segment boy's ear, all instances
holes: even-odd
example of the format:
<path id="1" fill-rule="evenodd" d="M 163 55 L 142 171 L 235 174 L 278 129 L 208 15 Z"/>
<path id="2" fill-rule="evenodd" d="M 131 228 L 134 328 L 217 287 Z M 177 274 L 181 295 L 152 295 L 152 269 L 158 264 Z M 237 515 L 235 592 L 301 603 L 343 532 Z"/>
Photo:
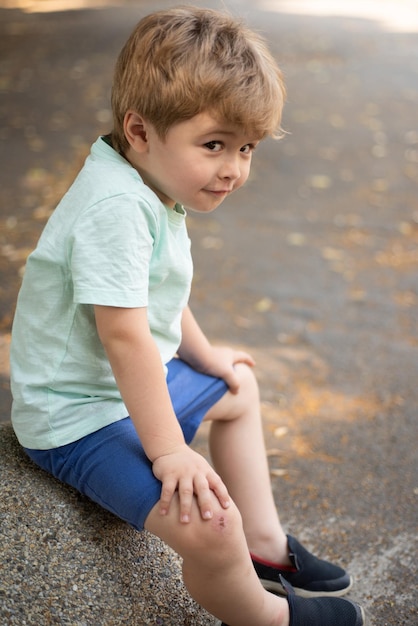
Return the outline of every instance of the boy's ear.
<path id="1" fill-rule="evenodd" d="M 133 149 L 138 152 L 143 152 L 147 147 L 148 140 L 147 137 L 146 123 L 142 117 L 137 113 L 133 111 L 127 111 L 124 118 L 124 133 L 128 142 Z"/>

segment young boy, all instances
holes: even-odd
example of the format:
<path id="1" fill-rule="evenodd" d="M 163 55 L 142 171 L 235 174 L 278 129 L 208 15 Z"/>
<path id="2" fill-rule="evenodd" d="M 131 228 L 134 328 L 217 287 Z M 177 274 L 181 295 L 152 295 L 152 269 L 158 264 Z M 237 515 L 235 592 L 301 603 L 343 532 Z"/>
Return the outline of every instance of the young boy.
<path id="1" fill-rule="evenodd" d="M 111 135 L 97 139 L 81 172 L 53 214 L 27 264 L 14 321 L 11 360 L 14 428 L 22 446 L 36 463 L 138 529 L 145 528 L 160 537 L 183 557 L 184 581 L 195 600 L 229 626 L 361 626 L 364 622 L 362 610 L 350 601 L 334 597 L 347 593 L 352 581 L 343 569 L 312 556 L 295 538 L 284 534 L 274 505 L 264 447 L 257 385 L 251 369 L 254 362 L 248 353 L 209 344 L 188 306 L 192 267 L 183 206 L 202 213 L 214 210 L 230 193 L 243 185 L 248 177 L 253 149 L 260 140 L 279 131 L 284 92 L 281 73 L 260 38 L 229 16 L 210 10 L 185 7 L 154 13 L 139 22 L 117 61 L 112 98 L 115 126 Z M 210 449 L 215 470 L 188 445 L 202 420 L 211 420 Z"/>

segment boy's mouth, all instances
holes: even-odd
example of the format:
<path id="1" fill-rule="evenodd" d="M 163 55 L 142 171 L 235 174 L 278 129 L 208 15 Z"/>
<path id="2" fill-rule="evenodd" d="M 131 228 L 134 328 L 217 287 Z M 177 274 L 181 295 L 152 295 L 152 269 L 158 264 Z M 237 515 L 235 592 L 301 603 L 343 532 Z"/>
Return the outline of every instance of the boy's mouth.
<path id="1" fill-rule="evenodd" d="M 206 192 L 216 195 L 226 195 L 232 192 L 232 189 L 223 189 L 219 190 L 209 189 L 205 189 Z"/>

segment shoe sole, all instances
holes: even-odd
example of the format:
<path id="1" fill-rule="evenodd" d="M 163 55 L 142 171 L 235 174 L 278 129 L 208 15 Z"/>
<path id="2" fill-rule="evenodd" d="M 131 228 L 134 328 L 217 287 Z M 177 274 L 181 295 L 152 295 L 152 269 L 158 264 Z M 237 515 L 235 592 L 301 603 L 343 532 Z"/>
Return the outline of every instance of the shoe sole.
<path id="1" fill-rule="evenodd" d="M 363 607 L 359 606 L 359 607 L 361 614 L 362 622 L 362 626 L 367 626 L 366 618 L 365 613 Z M 217 619 L 214 626 L 223 626 L 224 623 Z"/>
<path id="2" fill-rule="evenodd" d="M 338 590 L 325 592 L 326 591 L 311 591 L 301 588 L 293 587 L 294 592 L 297 596 L 305 598 L 326 597 L 341 597 L 347 594 L 351 588 L 353 584 L 353 580 L 354 579 L 350 578 L 350 584 L 346 587 L 342 589 Z M 266 590 L 277 595 L 285 596 L 286 593 L 281 583 L 276 583 L 272 581 L 264 579 L 260 579 L 261 583 Z"/>

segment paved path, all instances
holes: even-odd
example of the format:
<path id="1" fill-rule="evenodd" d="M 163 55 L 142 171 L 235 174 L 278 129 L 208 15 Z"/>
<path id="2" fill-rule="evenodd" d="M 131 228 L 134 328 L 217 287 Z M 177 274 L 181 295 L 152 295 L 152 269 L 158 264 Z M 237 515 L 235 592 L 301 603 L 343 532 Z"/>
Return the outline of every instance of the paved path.
<path id="1" fill-rule="evenodd" d="M 361 7 L 379 7 L 387 17 L 382 21 L 347 15 L 305 14 L 306 1 L 261 2 L 244 0 L 225 3 L 266 34 L 285 71 L 289 94 L 284 123 L 288 136 L 279 143 L 268 141 L 257 150 L 251 183 L 213 215 L 190 217 L 196 268 L 193 308 L 212 340 L 240 344 L 255 353 L 262 392 L 266 435 L 276 495 L 285 525 L 318 552 L 343 561 L 357 576 L 352 596 L 366 604 L 372 626 L 417 625 L 418 397 L 418 58 L 417 9 L 412 1 L 361 3 Z M 0 8 L 0 274 L 0 405 L 2 418 L 8 420 L 10 403 L 6 357 L 14 299 L 27 252 L 31 249 L 55 200 L 71 181 L 96 134 L 109 130 L 108 96 L 114 57 L 136 20 L 157 5 L 153 2 L 125 3 L 93 10 L 33 13 Z M 359 9 L 360 3 L 341 0 L 339 6 Z M 333 4 L 316 0 L 308 6 L 323 9 Z M 53 1 L 32 3 L 36 7 L 54 6 Z M 204 434 L 196 443 L 204 451 Z M 396 5 L 396 21 L 388 12 Z M 279 12 L 289 7 L 299 13 Z"/>

